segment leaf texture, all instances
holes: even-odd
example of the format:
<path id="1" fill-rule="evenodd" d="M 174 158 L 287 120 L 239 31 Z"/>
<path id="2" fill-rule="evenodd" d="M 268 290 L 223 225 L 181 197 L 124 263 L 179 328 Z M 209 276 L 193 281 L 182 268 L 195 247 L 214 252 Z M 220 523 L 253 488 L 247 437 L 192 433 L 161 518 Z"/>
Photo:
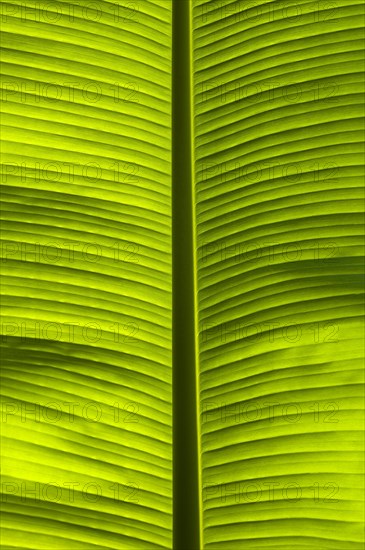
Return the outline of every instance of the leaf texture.
<path id="1" fill-rule="evenodd" d="M 171 360 L 171 2 L 163 0 L 117 3 L 99 0 L 91 3 L 69 2 L 3 2 L 3 240 L 3 362 L 2 373 L 3 413 L 3 548 L 52 549 L 112 549 L 171 548 L 172 474 Z"/>
<path id="2" fill-rule="evenodd" d="M 171 0 L 71 2 L 3 1 L 3 186 L 2 457 L 3 549 L 143 549 L 172 548 L 171 237 Z M 363 7 L 361 1 L 192 0 L 194 152 L 199 389 L 202 549 L 251 550 L 361 550 L 363 546 L 362 428 L 363 424 L 363 305 L 362 192 L 363 170 Z"/>
<path id="3" fill-rule="evenodd" d="M 363 443 L 362 328 L 362 281 L 363 83 L 360 75 L 363 58 L 363 7 L 359 1 L 314 2 L 246 1 L 211 2 L 196 0 L 193 11 L 194 111 L 198 315 L 199 319 L 199 362 L 203 529 L 204 549 L 300 549 L 357 550 L 363 549 L 362 458 Z"/>

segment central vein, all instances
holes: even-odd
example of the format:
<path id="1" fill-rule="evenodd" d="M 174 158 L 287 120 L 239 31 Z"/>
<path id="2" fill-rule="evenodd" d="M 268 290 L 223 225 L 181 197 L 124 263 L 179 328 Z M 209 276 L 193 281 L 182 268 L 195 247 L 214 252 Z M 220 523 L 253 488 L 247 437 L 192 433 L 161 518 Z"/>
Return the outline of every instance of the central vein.
<path id="1" fill-rule="evenodd" d="M 200 498 L 201 492 L 199 470 L 199 410 L 197 366 L 197 350 L 196 287 L 195 220 L 193 182 L 192 51 L 191 0 L 173 0 L 172 89 L 172 183 L 173 287 L 173 516 L 174 550 L 197 550 L 201 549 L 200 536 Z"/>

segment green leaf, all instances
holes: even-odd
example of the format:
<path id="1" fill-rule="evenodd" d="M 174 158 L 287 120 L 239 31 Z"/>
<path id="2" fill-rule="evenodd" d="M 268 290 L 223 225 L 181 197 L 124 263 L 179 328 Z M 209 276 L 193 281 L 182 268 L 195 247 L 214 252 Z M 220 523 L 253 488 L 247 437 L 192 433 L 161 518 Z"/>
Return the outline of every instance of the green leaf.
<path id="1" fill-rule="evenodd" d="M 362 85 L 358 74 L 361 52 L 361 4 L 342 0 L 334 4 L 305 2 L 289 3 L 259 1 L 245 6 L 243 2 L 196 2 L 194 9 L 194 56 L 196 191 L 200 348 L 199 346 L 204 549 L 277 549 L 308 548 L 359 550 L 363 547 L 363 520 L 361 459 L 363 418 L 362 363 L 362 221 L 361 216 L 362 178 Z"/>
<path id="2" fill-rule="evenodd" d="M 4 549 L 70 549 L 281 550 L 361 550 L 363 546 L 363 278 L 363 81 L 360 68 L 363 57 L 363 7 L 360 0 L 317 1 L 159 0 L 76 2 L 14 1 L 2 3 L 3 43 L 2 298 L 2 543 Z"/>
<path id="3" fill-rule="evenodd" d="M 80 3 L 19 2 L 4 6 L 3 63 L 4 124 L 3 227 L 3 362 L 2 377 L 4 425 L 3 432 L 3 544 L 19 548 L 171 548 L 172 451 L 171 411 L 171 88 L 171 2 L 119 5 L 98 1 L 83 7 Z"/>

